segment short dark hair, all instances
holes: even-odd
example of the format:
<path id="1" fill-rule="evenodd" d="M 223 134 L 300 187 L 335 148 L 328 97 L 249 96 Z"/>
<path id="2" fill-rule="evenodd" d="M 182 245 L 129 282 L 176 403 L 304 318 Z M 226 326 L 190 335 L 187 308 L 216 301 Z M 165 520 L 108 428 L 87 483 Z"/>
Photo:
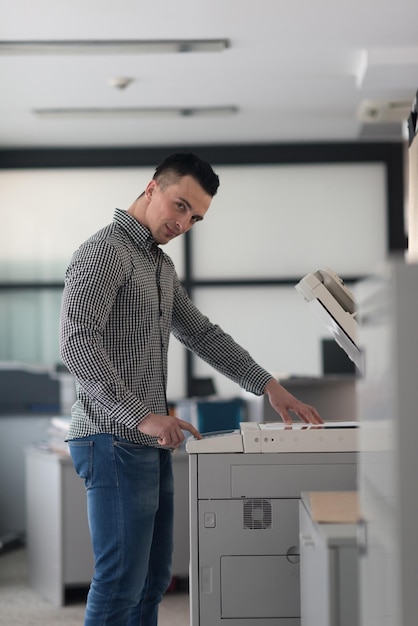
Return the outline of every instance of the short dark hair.
<path id="1" fill-rule="evenodd" d="M 212 169 L 211 165 L 193 153 L 175 153 L 169 156 L 157 166 L 153 178 L 163 186 L 167 186 L 184 176 L 190 176 L 194 178 L 206 192 L 212 197 L 216 194 L 219 186 L 219 178 Z"/>

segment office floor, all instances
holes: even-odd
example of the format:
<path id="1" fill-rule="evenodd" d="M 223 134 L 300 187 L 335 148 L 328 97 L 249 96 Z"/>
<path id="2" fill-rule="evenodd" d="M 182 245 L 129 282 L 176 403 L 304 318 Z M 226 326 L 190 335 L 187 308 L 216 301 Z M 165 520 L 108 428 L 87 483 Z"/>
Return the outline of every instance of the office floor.
<path id="1" fill-rule="evenodd" d="M 42 598 L 33 590 L 29 587 L 27 569 L 27 555 L 24 547 L 20 547 L 0 554 L 0 626 L 63 626 L 82 626 L 84 611 L 84 594 L 75 594 L 65 607 L 56 607 Z M 166 594 L 161 605 L 159 615 L 159 626 L 189 626 L 189 600 L 187 592 L 175 591 Z"/>

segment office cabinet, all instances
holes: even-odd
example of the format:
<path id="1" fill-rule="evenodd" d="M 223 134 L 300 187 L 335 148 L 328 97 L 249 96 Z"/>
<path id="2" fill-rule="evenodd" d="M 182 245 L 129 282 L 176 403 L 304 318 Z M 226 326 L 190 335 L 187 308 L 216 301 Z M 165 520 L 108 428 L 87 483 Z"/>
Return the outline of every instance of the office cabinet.
<path id="1" fill-rule="evenodd" d="M 67 587 L 89 585 L 93 572 L 93 558 L 88 529 L 86 509 L 86 499 L 83 483 L 75 472 L 69 456 L 42 451 L 35 448 L 28 448 L 26 452 L 27 541 L 29 573 L 29 584 L 46 599 L 59 606 L 65 604 L 65 591 Z"/>
<path id="2" fill-rule="evenodd" d="M 357 528 L 355 523 L 319 523 L 312 517 L 310 493 L 303 493 L 299 506 L 300 553 L 301 626 L 359 626 L 359 598 L 358 551 L 356 537 Z"/>

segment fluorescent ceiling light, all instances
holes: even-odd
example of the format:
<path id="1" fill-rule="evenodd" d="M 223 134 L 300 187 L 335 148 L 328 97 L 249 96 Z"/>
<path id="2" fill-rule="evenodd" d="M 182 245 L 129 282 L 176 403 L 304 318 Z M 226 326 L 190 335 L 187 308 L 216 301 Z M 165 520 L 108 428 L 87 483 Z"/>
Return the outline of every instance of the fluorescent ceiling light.
<path id="1" fill-rule="evenodd" d="M 175 39 L 171 40 L 55 40 L 21 41 L 0 41 L 0 55 L 29 55 L 84 54 L 131 54 L 164 53 L 211 52 L 220 52 L 229 47 L 229 41 L 225 39 L 204 39 L 200 40 L 190 39 Z"/>
<path id="2" fill-rule="evenodd" d="M 215 116 L 226 116 L 239 112 L 236 106 L 208 106 L 206 107 L 132 107 L 110 108 L 106 107 L 102 108 L 98 107 L 84 108 L 46 108 L 33 110 L 34 114 L 41 118 L 48 119 L 83 119 L 106 118 L 123 118 L 130 117 L 149 118 Z"/>

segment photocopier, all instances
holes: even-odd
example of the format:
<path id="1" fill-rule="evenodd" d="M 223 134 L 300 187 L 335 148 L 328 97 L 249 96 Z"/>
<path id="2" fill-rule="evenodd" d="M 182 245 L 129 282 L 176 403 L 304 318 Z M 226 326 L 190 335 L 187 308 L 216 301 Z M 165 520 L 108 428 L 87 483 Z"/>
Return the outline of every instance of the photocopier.
<path id="1" fill-rule="evenodd" d="M 298 505 L 302 491 L 351 491 L 356 489 L 357 479 L 358 422 L 336 422 L 314 425 L 296 422 L 290 427 L 281 422 L 271 423 L 241 422 L 239 429 L 227 432 L 211 433 L 199 440 L 191 438 L 185 443 L 189 455 L 190 519 L 190 626 L 300 626 L 299 539 Z M 321 270 L 304 278 L 296 287 L 326 321 L 338 342 L 360 368 L 362 355 L 355 342 L 356 322 L 352 296 L 339 277 L 330 270 Z"/>

